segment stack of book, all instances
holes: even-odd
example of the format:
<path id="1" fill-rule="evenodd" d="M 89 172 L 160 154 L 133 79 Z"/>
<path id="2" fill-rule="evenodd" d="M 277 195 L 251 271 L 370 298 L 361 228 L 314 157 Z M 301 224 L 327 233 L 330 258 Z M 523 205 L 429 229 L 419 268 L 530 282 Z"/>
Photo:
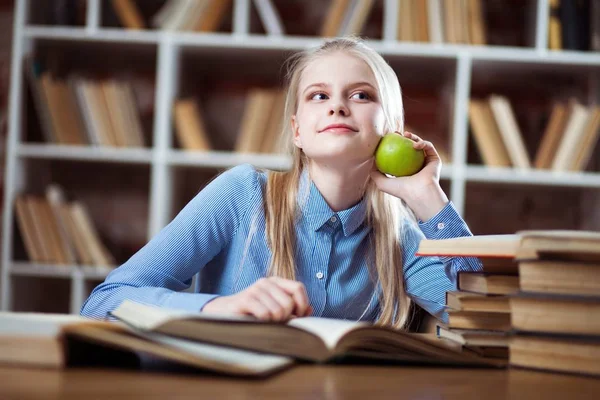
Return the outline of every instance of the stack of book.
<path id="1" fill-rule="evenodd" d="M 502 292 L 506 294 L 494 296 L 486 295 L 481 297 L 461 292 L 448 294 L 449 324 L 438 326 L 438 335 L 476 349 L 479 345 L 486 346 L 502 346 L 499 337 L 509 349 L 509 365 L 520 367 L 600 375 L 600 284 L 600 232 L 556 230 L 536 231 L 530 230 L 508 235 L 487 235 L 439 240 L 422 240 L 417 254 L 421 256 L 447 256 L 480 257 L 486 270 L 486 260 L 496 259 L 496 269 L 500 265 L 514 265 L 518 275 L 499 275 L 459 274 L 458 289 L 468 289 L 480 292 Z M 471 330 L 484 327 L 485 331 Z M 465 281 L 463 277 L 474 275 Z"/>
<path id="2" fill-rule="evenodd" d="M 502 368 L 506 366 L 506 361 L 486 359 L 446 340 L 427 334 L 406 332 L 369 323 L 314 317 L 295 318 L 285 322 L 263 322 L 247 316 L 219 315 L 198 312 L 194 313 L 155 307 L 126 300 L 110 314 L 116 321 L 95 321 L 73 316 L 18 313 L 0 313 L 0 347 L 4 349 L 0 354 L 0 365 L 63 367 L 86 361 L 91 365 L 109 350 L 139 354 L 229 375 L 256 376 L 267 376 L 299 363 L 330 363 L 346 361 L 376 363 L 419 364 Z M 71 347 L 79 343 L 77 351 Z"/>
<path id="3" fill-rule="evenodd" d="M 449 320 L 447 324 L 438 324 L 437 329 L 438 336 L 453 340 L 484 356 L 489 357 L 508 358 L 508 333 L 511 328 L 509 295 L 517 293 L 519 286 L 518 278 L 515 264 L 508 263 L 504 265 L 484 262 L 484 272 L 460 272 L 458 276 L 457 292 L 446 292 L 446 302 Z"/>
<path id="4" fill-rule="evenodd" d="M 519 264 L 520 294 L 510 299 L 512 319 L 512 327 L 515 332 L 510 344 L 510 364 L 516 366 L 586 374 L 600 375 L 600 232 L 562 234 L 549 234 L 539 231 L 524 239 L 537 248 L 536 253 L 523 253 Z"/>
<path id="5" fill-rule="evenodd" d="M 40 263 L 62 265 L 115 266 L 114 258 L 103 244 L 84 204 L 76 200 L 70 202 L 66 201 L 62 188 L 55 184 L 51 184 L 47 188 L 45 197 L 23 194 L 16 197 L 15 203 L 17 222 L 28 258 L 33 262 Z"/>

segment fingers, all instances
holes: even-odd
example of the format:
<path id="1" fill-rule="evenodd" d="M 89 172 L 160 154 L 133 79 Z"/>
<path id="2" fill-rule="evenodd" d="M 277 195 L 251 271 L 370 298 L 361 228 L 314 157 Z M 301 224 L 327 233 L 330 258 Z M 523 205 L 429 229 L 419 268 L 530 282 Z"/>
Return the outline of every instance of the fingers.
<path id="1" fill-rule="evenodd" d="M 298 282 L 275 277 L 262 278 L 249 288 L 245 290 L 241 296 L 237 296 L 238 309 L 240 313 L 251 315 L 261 320 L 280 321 L 285 321 L 294 316 L 301 317 L 311 315 L 312 309 L 308 302 L 308 297 L 303 284 Z"/>
<path id="2" fill-rule="evenodd" d="M 409 132 L 405 132 L 404 135 L 409 138 L 415 141 L 413 148 L 425 151 L 424 152 L 426 157 L 430 159 L 433 158 L 439 158 L 438 153 L 434 146 L 430 141 L 426 141 L 419 137 L 419 136 Z"/>
<path id="3" fill-rule="evenodd" d="M 244 299 L 239 313 L 243 314 L 250 315 L 264 321 L 271 320 L 271 314 L 267 306 L 265 306 L 259 298 L 255 297 L 248 297 Z"/>
<path id="4" fill-rule="evenodd" d="M 269 279 L 262 279 L 257 282 L 257 285 L 261 291 L 262 298 L 264 298 L 264 304 L 269 307 L 273 320 L 282 321 L 289 319 L 295 308 L 294 299 L 274 282 Z"/>
<path id="5" fill-rule="evenodd" d="M 294 306 L 293 313 L 297 316 L 301 317 L 310 315 L 312 313 L 312 309 L 309 304 L 308 297 L 305 287 L 301 282 L 289 280 L 277 277 L 272 277 L 268 279 L 276 284 L 284 291 L 291 296 L 294 302 Z"/>

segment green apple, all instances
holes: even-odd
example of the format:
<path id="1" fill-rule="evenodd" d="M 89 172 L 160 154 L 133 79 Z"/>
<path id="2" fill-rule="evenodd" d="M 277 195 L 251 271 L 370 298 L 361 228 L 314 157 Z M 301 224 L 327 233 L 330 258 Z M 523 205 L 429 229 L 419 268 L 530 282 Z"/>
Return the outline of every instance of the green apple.
<path id="1" fill-rule="evenodd" d="M 423 150 L 418 150 L 413 148 L 414 141 L 395 132 L 390 132 L 381 139 L 375 152 L 375 161 L 377 169 L 383 173 L 397 177 L 414 175 L 423 167 L 425 159 L 425 155 Z"/>

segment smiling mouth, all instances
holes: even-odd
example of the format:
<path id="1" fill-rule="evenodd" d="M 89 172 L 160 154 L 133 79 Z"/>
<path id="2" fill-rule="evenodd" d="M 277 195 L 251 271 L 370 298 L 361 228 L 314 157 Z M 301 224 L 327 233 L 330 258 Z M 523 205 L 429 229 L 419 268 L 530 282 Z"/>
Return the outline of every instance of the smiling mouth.
<path id="1" fill-rule="evenodd" d="M 324 132 L 337 133 L 353 133 L 357 132 L 357 130 L 349 126 L 339 125 L 331 125 L 333 126 L 329 126 L 324 129 L 320 131 L 320 133 Z"/>

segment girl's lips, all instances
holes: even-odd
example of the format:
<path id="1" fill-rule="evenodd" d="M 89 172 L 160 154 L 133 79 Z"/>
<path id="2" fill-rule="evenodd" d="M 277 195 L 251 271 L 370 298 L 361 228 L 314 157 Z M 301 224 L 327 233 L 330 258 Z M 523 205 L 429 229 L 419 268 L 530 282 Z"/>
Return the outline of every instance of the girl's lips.
<path id="1" fill-rule="evenodd" d="M 324 131 L 330 132 L 337 133 L 356 132 L 359 131 L 351 126 L 344 124 L 333 124 L 328 126 L 327 126 L 319 132 L 326 132 Z"/>

